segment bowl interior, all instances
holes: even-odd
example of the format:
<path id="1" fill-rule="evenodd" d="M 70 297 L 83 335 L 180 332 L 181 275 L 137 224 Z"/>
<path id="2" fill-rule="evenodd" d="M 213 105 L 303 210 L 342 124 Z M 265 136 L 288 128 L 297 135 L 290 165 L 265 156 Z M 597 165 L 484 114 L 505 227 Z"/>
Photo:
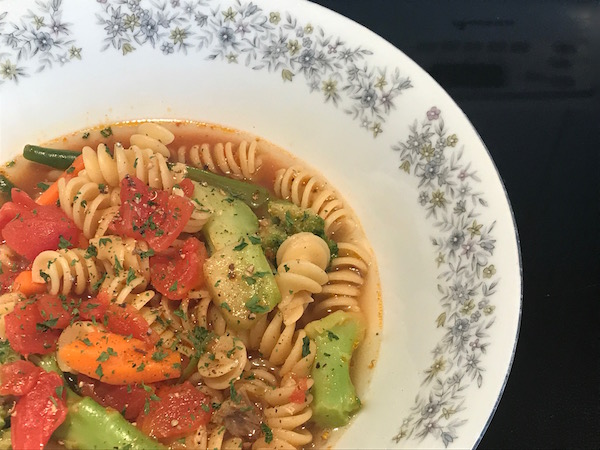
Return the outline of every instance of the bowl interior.
<path id="1" fill-rule="evenodd" d="M 42 54 L 24 53 L 19 61 L 15 48 L 0 42 L 0 65 L 9 61 L 27 72 L 16 81 L 6 76 L 0 86 L 0 159 L 7 160 L 21 151 L 24 144 L 41 142 L 85 127 L 131 119 L 186 119 L 215 123 L 257 134 L 290 151 L 323 174 L 343 195 L 360 218 L 379 265 L 384 310 L 382 345 L 369 388 L 364 395 L 364 408 L 339 442 L 340 448 L 353 448 L 474 446 L 492 414 L 502 390 L 512 358 L 518 326 L 520 302 L 520 269 L 515 227 L 501 180 L 479 136 L 454 102 L 424 71 L 391 45 L 351 21 L 304 1 L 281 3 L 263 0 L 249 4 L 233 2 L 200 2 L 196 8 L 207 22 L 186 21 L 180 6 L 165 5 L 165 12 L 181 18 L 181 30 L 189 23 L 190 48 L 170 53 L 161 48 L 176 25 L 164 29 L 160 42 L 136 41 L 134 51 L 114 44 L 105 28 L 119 7 L 118 2 L 99 2 L 85 8 L 80 3 L 65 1 L 54 10 L 16 1 L 0 2 L 0 13 L 7 11 L 1 33 L 6 33 L 7 25 L 32 22 L 27 7 L 49 19 L 56 16 L 69 25 L 62 44 L 46 51 L 54 59 L 64 51 L 70 61 L 62 66 L 58 60 L 38 72 Z M 243 18 L 249 25 L 245 36 L 235 34 L 235 23 Z M 272 54 L 278 41 L 283 43 L 284 56 L 274 60 Z M 159 11 L 149 2 L 141 5 L 155 16 Z M 131 13 L 125 3 L 118 14 Z M 68 52 L 79 49 L 80 59 Z M 211 41 L 200 46 L 202 35 Z"/>

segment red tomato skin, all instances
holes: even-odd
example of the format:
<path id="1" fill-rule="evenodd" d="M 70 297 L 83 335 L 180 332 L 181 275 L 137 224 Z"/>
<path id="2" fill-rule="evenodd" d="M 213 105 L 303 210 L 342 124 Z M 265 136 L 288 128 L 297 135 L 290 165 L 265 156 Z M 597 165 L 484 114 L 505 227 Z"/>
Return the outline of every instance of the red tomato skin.
<path id="1" fill-rule="evenodd" d="M 3 267 L 3 272 L 0 276 L 0 293 L 5 293 L 10 291 L 14 283 L 15 279 L 19 274 L 21 270 L 16 270 L 10 269 L 6 267 Z"/>
<path id="2" fill-rule="evenodd" d="M 99 323 L 104 324 L 109 331 L 125 336 L 131 336 L 140 340 L 151 346 L 155 344 L 158 340 L 158 336 L 152 331 L 147 322 L 137 309 L 128 304 L 119 304 L 112 303 L 109 294 L 103 291 L 99 293 L 97 297 L 89 300 L 83 301 L 80 306 L 80 318 L 84 320 L 94 320 Z"/>
<path id="3" fill-rule="evenodd" d="M 190 179 L 186 178 L 179 183 L 180 188 L 183 190 L 185 196 L 189 198 L 193 197 L 194 189 L 194 185 L 193 183 Z"/>
<path id="4" fill-rule="evenodd" d="M 79 239 L 80 232 L 72 220 L 56 205 L 38 205 L 24 192 L 17 189 L 12 189 L 12 202 L 5 203 L 0 210 L 0 227 L 2 235 L 8 246 L 17 253 L 32 261 L 40 253 L 45 250 L 53 250 L 58 248 L 61 236 L 76 245 Z"/>
<path id="5" fill-rule="evenodd" d="M 36 303 L 41 316 L 46 320 L 51 319 L 57 319 L 56 324 L 49 326 L 54 329 L 64 329 L 70 324 L 72 317 L 72 306 L 70 306 L 67 300 L 61 301 L 59 297 L 49 294 L 41 294 L 36 297 Z"/>
<path id="6" fill-rule="evenodd" d="M 0 366 L 0 395 L 4 395 L 23 396 L 33 389 L 39 377 L 43 370 L 28 361 L 20 360 Z"/>
<path id="7" fill-rule="evenodd" d="M 143 411 L 147 399 L 151 396 L 152 392 L 148 392 L 142 387 L 138 385 L 123 386 L 111 385 L 93 379 L 79 373 L 78 378 L 82 395 L 90 397 L 105 407 L 110 407 L 122 413 L 125 418 L 130 421 L 134 421 Z"/>
<path id="8" fill-rule="evenodd" d="M 120 220 L 114 223 L 115 231 L 121 235 L 135 238 L 139 240 L 145 240 L 154 251 L 159 252 L 167 249 L 183 230 L 195 207 L 188 198 L 171 195 L 166 191 L 150 188 L 138 178 L 131 176 L 127 176 L 122 180 L 120 193 L 121 205 L 119 212 Z"/>
<path id="9" fill-rule="evenodd" d="M 186 240 L 181 249 L 178 250 L 172 249 L 157 255 L 150 258 L 150 263 L 151 281 L 153 285 L 160 293 L 173 300 L 184 298 L 187 293 L 192 289 L 201 287 L 204 283 L 203 266 L 208 255 L 204 243 L 193 237 Z"/>
<path id="10" fill-rule="evenodd" d="M 60 330 L 48 329 L 38 329 L 37 324 L 41 324 L 46 320 L 41 315 L 36 304 L 30 301 L 22 301 L 16 305 L 14 310 L 5 317 L 5 330 L 6 336 L 12 348 L 19 353 L 25 356 L 32 354 L 48 354 L 56 351 L 56 343 L 61 332 Z"/>
<path id="11" fill-rule="evenodd" d="M 55 373 L 43 372 L 39 377 L 35 386 L 25 395 L 18 400 L 15 407 L 15 413 L 12 418 L 11 434 L 12 448 L 18 450 L 43 449 L 48 442 L 52 434 L 64 420 L 67 414 L 64 388 L 61 396 L 58 392 L 63 385 L 61 377 Z"/>
<path id="12" fill-rule="evenodd" d="M 142 413 L 137 420 L 137 425 L 143 432 L 160 440 L 169 440 L 187 436 L 195 432 L 199 426 L 207 424 L 213 412 L 210 398 L 194 387 L 189 381 L 180 384 L 160 387 L 157 391 L 158 401 L 150 401 L 148 414 Z M 177 425 L 172 425 L 176 419 Z"/>
<path id="13" fill-rule="evenodd" d="M 290 396 L 290 400 L 292 403 L 303 404 L 306 400 L 306 392 L 308 389 L 307 378 L 304 377 L 297 380 L 297 384 L 295 389 Z"/>

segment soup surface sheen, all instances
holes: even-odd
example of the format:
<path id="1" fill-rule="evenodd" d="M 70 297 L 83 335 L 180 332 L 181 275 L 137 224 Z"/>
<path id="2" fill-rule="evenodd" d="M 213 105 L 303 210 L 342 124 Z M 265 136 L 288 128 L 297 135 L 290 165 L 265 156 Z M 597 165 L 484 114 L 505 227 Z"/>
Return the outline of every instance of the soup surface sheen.
<path id="1" fill-rule="evenodd" d="M 39 365 L 40 355 L 56 360 L 64 376 L 55 382 L 67 389 L 120 412 L 132 448 L 143 448 L 156 440 L 173 448 L 318 448 L 331 446 L 346 424 L 368 398 L 367 386 L 378 352 L 382 319 L 381 295 L 375 259 L 358 219 L 348 204 L 321 174 L 274 144 L 250 134 L 211 124 L 192 122 L 140 122 L 135 121 L 82 130 L 44 144 L 31 161 L 20 156 L 3 167 L 3 173 L 21 192 L 13 191 L 0 210 L 0 225 L 4 241 L 1 245 L 0 345 L 10 344 L 12 357 L 0 362 L 0 399 L 8 409 L 25 405 L 37 415 L 13 420 L 10 428 L 5 424 L 1 440 L 12 434 L 13 447 L 42 444 L 83 448 L 100 438 L 105 445 L 127 445 L 122 437 L 90 434 L 87 441 L 68 423 L 80 397 L 64 397 L 63 387 L 50 395 L 57 411 L 52 418 L 41 413 L 43 405 L 27 403 L 34 391 L 13 392 L 7 389 L 9 368 L 27 358 Z M 47 166 L 55 157 L 43 148 L 71 150 L 81 155 L 66 169 Z M 51 383 L 48 377 L 25 365 L 19 374 L 30 369 L 36 387 Z M 43 426 L 47 433 L 34 432 L 33 441 L 23 441 L 25 435 Z"/>

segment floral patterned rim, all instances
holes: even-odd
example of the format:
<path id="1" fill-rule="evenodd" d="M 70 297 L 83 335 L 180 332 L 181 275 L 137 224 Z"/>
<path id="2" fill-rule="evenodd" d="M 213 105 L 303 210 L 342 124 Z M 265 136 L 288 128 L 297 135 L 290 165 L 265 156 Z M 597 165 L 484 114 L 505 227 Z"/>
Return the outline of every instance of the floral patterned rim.
<path id="1" fill-rule="evenodd" d="M 495 245 L 493 231 L 495 223 L 478 222 L 481 210 L 488 206 L 482 192 L 477 191 L 477 170 L 466 160 L 457 135 L 446 129 L 441 111 L 435 105 L 410 127 L 408 137 L 400 139 L 393 149 L 398 154 L 400 170 L 418 179 L 418 202 L 438 233 L 432 237 L 433 257 L 437 265 L 440 314 L 431 320 L 446 332 L 432 352 L 432 365 L 424 369 L 420 392 L 392 441 L 423 439 L 431 435 L 448 447 L 458 436 L 459 429 L 467 420 L 463 418 L 465 390 L 473 384 L 479 388 L 484 384 L 486 350 L 490 344 L 488 330 L 495 322 L 495 307 L 492 300 L 499 282 L 492 258 Z M 205 0 L 187 1 L 97 0 L 96 24 L 104 31 L 103 51 L 118 51 L 125 57 L 144 45 L 169 56 L 173 52 L 202 54 L 209 60 L 222 60 L 234 64 L 242 63 L 250 69 L 281 73 L 282 82 L 294 82 L 299 75 L 306 82 L 311 93 L 317 93 L 328 103 L 350 115 L 375 137 L 384 131 L 385 122 L 403 91 L 412 87 L 412 81 L 397 68 L 373 67 L 368 61 L 373 52 L 361 46 L 353 46 L 341 37 L 328 35 L 320 26 L 300 22 L 288 12 L 265 11 L 252 2 L 230 1 L 217 2 Z M 85 54 L 72 35 L 71 25 L 62 20 L 63 0 L 38 1 L 23 17 L 15 18 L 0 10 L 0 84 L 8 82 L 18 83 L 21 79 L 81 59 Z"/>

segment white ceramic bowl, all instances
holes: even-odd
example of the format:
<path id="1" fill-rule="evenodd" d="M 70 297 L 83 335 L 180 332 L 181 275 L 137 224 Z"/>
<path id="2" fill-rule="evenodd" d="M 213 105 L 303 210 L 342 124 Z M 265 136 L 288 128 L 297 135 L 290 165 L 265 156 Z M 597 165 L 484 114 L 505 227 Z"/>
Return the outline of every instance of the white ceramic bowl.
<path id="1" fill-rule="evenodd" d="M 337 445 L 341 448 L 467 448 L 476 446 L 499 401 L 513 357 L 520 318 L 521 273 L 516 230 L 507 197 L 493 162 L 473 127 L 451 98 L 420 68 L 396 48 L 364 28 L 336 14 L 305 1 L 256 0 L 252 2 L 228 0 L 177 1 L 121 0 L 78 1 L 74 0 L 4 0 L 0 4 L 0 156 L 3 161 L 19 153 L 25 143 L 40 142 L 82 128 L 115 121 L 144 118 L 187 119 L 219 123 L 258 134 L 282 146 L 320 170 L 344 195 L 361 219 L 379 262 L 384 309 L 383 342 L 370 387 L 363 399 L 364 407 Z"/>

